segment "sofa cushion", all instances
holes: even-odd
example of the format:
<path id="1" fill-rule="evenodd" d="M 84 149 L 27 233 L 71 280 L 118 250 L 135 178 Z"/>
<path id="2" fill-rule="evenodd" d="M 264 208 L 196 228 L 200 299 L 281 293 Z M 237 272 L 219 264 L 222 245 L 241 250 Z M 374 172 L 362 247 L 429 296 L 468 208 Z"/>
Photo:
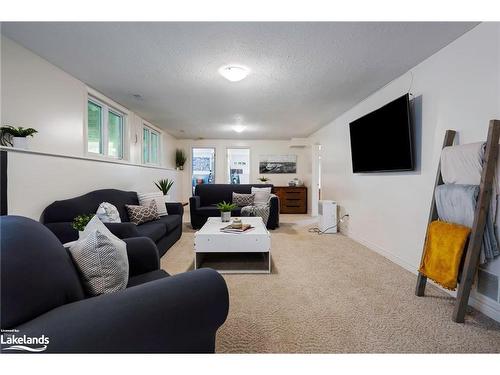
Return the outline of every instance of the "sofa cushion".
<path id="1" fill-rule="evenodd" d="M 156 270 L 132 277 L 129 279 L 128 283 L 127 288 L 143 284 L 152 281 L 164 278 L 169 276 L 169 275 L 166 271 L 159 269 L 161 270 Z"/>
<path id="2" fill-rule="evenodd" d="M 137 230 L 141 236 L 147 237 L 152 239 L 153 241 L 158 242 L 162 237 L 166 235 L 166 229 L 165 225 L 160 222 L 160 220 L 154 220 L 156 221 L 151 221 L 137 226 Z"/>
<path id="3" fill-rule="evenodd" d="M 182 224 L 182 219 L 180 215 L 166 215 L 168 216 L 159 217 L 161 218 L 157 221 L 166 226 L 166 230 L 168 234 L 171 232 L 180 225 Z"/>

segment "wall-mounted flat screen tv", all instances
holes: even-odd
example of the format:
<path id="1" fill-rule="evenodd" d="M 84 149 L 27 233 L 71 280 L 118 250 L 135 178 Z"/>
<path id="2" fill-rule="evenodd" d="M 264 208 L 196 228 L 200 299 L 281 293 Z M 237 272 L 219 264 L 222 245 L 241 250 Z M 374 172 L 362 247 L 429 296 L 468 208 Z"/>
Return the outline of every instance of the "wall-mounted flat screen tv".
<path id="1" fill-rule="evenodd" d="M 409 95 L 407 94 L 350 123 L 350 134 L 351 152 L 353 172 L 358 173 L 400 171 L 409 171 L 414 170 L 413 139 L 413 129 L 411 121 Z"/>

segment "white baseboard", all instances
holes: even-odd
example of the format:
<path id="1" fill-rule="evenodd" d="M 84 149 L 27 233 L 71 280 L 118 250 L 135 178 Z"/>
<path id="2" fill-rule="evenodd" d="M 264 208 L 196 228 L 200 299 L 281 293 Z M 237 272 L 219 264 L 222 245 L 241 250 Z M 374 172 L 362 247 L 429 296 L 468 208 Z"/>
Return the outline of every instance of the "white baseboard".
<path id="1" fill-rule="evenodd" d="M 381 255 L 410 272 L 416 275 L 418 274 L 418 265 L 412 264 L 398 256 L 365 239 L 357 234 L 342 229 L 342 233 L 348 237 L 372 250 Z M 469 300 L 469 305 L 491 318 L 499 322 L 500 322 L 500 305 L 499 303 L 480 294 L 473 290 Z M 446 290 L 430 280 L 427 280 L 433 285 L 454 297 L 456 296 L 456 292 Z"/>

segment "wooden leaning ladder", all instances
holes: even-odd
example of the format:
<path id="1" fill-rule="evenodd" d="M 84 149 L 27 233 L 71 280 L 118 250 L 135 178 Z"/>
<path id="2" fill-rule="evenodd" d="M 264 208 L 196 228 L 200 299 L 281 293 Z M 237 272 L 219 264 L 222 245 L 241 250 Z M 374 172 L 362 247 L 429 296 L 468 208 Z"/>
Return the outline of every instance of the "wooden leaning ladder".
<path id="1" fill-rule="evenodd" d="M 500 131 L 500 120 L 491 120 L 489 124 L 488 134 L 485 153 L 485 159 L 481 175 L 479 196 L 475 210 L 473 223 L 467 248 L 462 272 L 452 318 L 454 322 L 463 323 L 464 321 L 467 307 L 472 285 L 479 263 L 479 258 L 487 215 L 489 209 L 495 173 L 495 167 L 498 154 Z M 428 225 L 433 221 L 438 219 L 437 210 L 435 200 L 435 191 L 437 186 L 443 184 L 441 173 L 441 163 L 439 162 L 431 204 Z M 417 283 L 415 293 L 418 296 L 424 296 L 427 279 L 424 275 L 418 273 Z M 452 130 L 447 130 L 444 139 L 443 148 L 453 145 L 456 131 Z M 424 250 L 422 253 L 422 261 L 424 256 Z"/>

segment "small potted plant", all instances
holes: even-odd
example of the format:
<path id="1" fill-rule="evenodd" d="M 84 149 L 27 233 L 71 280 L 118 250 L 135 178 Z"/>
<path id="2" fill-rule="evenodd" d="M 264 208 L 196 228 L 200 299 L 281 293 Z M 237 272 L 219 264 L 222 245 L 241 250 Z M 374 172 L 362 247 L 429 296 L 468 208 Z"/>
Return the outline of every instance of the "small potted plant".
<path id="1" fill-rule="evenodd" d="M 217 204 L 217 208 L 221 211 L 221 218 L 222 222 L 229 222 L 231 217 L 231 211 L 237 207 L 235 204 L 231 203 L 227 203 L 224 201 Z"/>
<path id="2" fill-rule="evenodd" d="M 163 193 L 164 197 L 164 201 L 166 202 L 170 201 L 170 196 L 169 192 L 172 187 L 175 181 L 167 179 L 162 179 L 157 182 L 155 182 L 156 187 Z"/>
<path id="3" fill-rule="evenodd" d="M 26 149 L 28 148 L 27 136 L 33 136 L 38 131 L 32 128 L 28 128 L 8 126 L 2 126 L 0 129 L 1 135 L 1 139 L 2 145 L 9 145 L 15 148 Z"/>
<path id="4" fill-rule="evenodd" d="M 176 160 L 176 168 L 179 170 L 183 170 L 184 166 L 185 163 L 187 159 L 185 154 L 184 150 L 180 149 L 176 149 L 176 156 L 175 154 Z"/>
<path id="5" fill-rule="evenodd" d="M 79 232 L 79 236 L 80 238 L 85 228 L 88 223 L 93 217 L 95 215 L 89 214 L 83 214 L 76 216 L 73 220 L 72 225 L 73 229 L 77 230 Z"/>
<path id="6" fill-rule="evenodd" d="M 261 183 L 265 183 L 269 181 L 270 181 L 270 179 L 264 176 L 259 177 L 258 179 Z"/>

